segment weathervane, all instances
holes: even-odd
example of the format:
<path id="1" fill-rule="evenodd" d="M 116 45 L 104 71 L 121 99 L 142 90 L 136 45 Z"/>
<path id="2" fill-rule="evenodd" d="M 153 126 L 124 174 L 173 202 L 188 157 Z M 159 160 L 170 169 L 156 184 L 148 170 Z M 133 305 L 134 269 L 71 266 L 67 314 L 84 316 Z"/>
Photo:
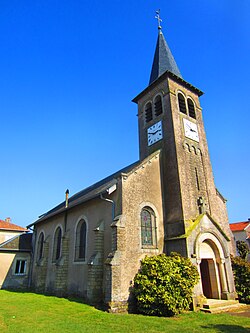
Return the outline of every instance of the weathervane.
<path id="1" fill-rule="evenodd" d="M 158 29 L 161 30 L 162 29 L 161 25 L 162 19 L 160 17 L 160 10 L 159 8 L 156 12 L 156 14 L 155 18 L 157 19 L 158 23 Z"/>

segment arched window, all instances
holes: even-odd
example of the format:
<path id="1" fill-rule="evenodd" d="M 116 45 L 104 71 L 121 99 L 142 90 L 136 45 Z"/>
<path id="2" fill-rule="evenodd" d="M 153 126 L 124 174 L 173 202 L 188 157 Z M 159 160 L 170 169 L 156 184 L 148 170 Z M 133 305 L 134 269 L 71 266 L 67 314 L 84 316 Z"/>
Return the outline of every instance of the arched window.
<path id="1" fill-rule="evenodd" d="M 195 109 L 193 101 L 189 98 L 187 99 L 188 107 L 189 116 L 195 119 L 196 119 Z"/>
<path id="2" fill-rule="evenodd" d="M 43 258 L 44 242 L 44 234 L 45 233 L 41 232 L 38 239 L 37 255 L 37 261 L 41 260 Z"/>
<path id="3" fill-rule="evenodd" d="M 58 227 L 56 230 L 54 237 L 53 255 L 53 261 L 55 261 L 59 259 L 61 255 L 61 251 L 62 235 L 62 231 L 61 227 Z"/>
<path id="4" fill-rule="evenodd" d="M 178 97 L 179 108 L 180 112 L 181 112 L 185 114 L 187 114 L 186 105 L 184 96 L 180 93 L 179 92 Z"/>
<path id="5" fill-rule="evenodd" d="M 162 103 L 161 96 L 159 95 L 157 96 L 156 97 L 154 103 L 154 112 L 156 117 L 160 115 L 161 113 L 162 115 Z"/>
<path id="6" fill-rule="evenodd" d="M 87 228 L 85 220 L 81 219 L 78 224 L 76 229 L 75 248 L 75 260 L 78 261 L 84 261 L 86 256 L 86 234 Z"/>
<path id="7" fill-rule="evenodd" d="M 148 246 L 156 246 L 156 242 L 155 215 L 153 211 L 150 207 L 144 207 L 141 212 L 141 243 L 143 247 Z"/>
<path id="8" fill-rule="evenodd" d="M 149 102 L 146 104 L 145 111 L 145 119 L 146 123 L 150 122 L 153 118 L 152 108 L 152 104 L 153 103 Z"/>

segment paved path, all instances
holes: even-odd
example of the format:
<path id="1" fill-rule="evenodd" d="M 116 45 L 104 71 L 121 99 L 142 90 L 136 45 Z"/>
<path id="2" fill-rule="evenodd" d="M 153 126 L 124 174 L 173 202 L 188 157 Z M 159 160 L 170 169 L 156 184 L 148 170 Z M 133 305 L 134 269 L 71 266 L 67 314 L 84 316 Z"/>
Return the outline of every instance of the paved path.
<path id="1" fill-rule="evenodd" d="M 249 308 L 245 310 L 243 310 L 232 312 L 228 312 L 230 315 L 237 316 L 249 317 L 250 319 L 250 308 Z"/>

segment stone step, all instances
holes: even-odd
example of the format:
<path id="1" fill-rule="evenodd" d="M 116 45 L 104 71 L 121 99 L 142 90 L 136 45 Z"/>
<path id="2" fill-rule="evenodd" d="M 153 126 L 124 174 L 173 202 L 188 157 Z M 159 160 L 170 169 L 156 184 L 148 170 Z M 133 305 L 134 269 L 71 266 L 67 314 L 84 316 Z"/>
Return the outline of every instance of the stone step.
<path id="1" fill-rule="evenodd" d="M 231 312 L 238 312 L 245 311 L 250 309 L 250 305 L 242 304 L 244 303 L 239 303 L 238 301 L 230 300 L 207 300 L 206 304 L 203 305 L 203 308 L 199 309 L 203 312 L 212 313 Z"/>
<path id="2" fill-rule="evenodd" d="M 203 303 L 203 308 L 208 309 L 210 309 L 220 307 L 234 305 L 236 305 L 240 303 L 236 300 L 207 300 L 207 301 L 204 305 Z"/>

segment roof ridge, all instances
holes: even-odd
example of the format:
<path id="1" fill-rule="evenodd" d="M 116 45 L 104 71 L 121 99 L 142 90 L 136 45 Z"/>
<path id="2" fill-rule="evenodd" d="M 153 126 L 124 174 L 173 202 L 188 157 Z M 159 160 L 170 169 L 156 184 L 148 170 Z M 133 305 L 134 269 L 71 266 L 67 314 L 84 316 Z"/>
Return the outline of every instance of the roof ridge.
<path id="1" fill-rule="evenodd" d="M 33 226 L 33 225 L 42 221 L 54 215 L 58 214 L 62 212 L 66 209 L 70 209 L 75 206 L 79 204 L 92 199 L 96 197 L 102 193 L 106 191 L 106 189 L 115 184 L 113 182 L 117 183 L 116 178 L 123 174 L 130 174 L 134 168 L 138 167 L 152 158 L 156 155 L 160 153 L 160 150 L 158 150 L 153 153 L 142 160 L 137 161 L 125 167 L 105 178 L 82 190 L 78 192 L 68 199 L 68 206 L 69 207 L 65 208 L 65 201 L 61 202 L 61 203 L 45 213 L 45 214 L 41 215 L 38 220 L 27 226 L 29 227 Z"/>
<path id="2" fill-rule="evenodd" d="M 124 172 L 128 171 L 133 168 L 138 164 L 142 162 L 139 160 L 121 169 L 106 177 L 87 187 L 71 196 L 68 201 L 68 208 L 71 208 L 74 202 L 79 200 L 79 204 L 81 202 L 80 198 L 86 195 L 87 195 L 96 189 L 99 189 L 107 185 Z M 39 219 L 33 223 L 28 225 L 27 227 L 30 227 L 45 218 L 54 213 L 58 212 L 62 209 L 65 208 L 65 201 L 64 201 L 59 204 L 45 213 L 39 216 Z M 99 190 L 98 193 L 102 191 L 100 190 Z"/>

